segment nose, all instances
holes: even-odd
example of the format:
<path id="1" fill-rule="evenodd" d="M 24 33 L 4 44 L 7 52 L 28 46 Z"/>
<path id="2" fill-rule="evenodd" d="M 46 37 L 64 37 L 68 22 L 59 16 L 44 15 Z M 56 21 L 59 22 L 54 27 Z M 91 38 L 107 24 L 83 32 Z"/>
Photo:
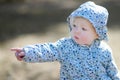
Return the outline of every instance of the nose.
<path id="1" fill-rule="evenodd" d="M 76 27 L 74 30 L 75 33 L 81 33 L 81 29 L 80 29 Z"/>

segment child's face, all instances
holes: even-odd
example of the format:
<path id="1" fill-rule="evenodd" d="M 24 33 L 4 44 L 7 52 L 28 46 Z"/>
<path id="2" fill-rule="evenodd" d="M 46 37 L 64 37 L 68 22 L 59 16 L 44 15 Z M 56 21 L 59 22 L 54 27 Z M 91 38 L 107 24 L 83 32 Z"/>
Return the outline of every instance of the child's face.
<path id="1" fill-rule="evenodd" d="M 98 36 L 94 28 L 91 23 L 87 20 L 83 18 L 79 17 L 77 17 L 75 18 L 70 20 L 71 25 L 70 23 L 72 29 L 71 32 L 70 31 L 72 37 L 75 41 L 76 42 L 81 45 L 90 45 L 94 40 L 98 38 Z"/>

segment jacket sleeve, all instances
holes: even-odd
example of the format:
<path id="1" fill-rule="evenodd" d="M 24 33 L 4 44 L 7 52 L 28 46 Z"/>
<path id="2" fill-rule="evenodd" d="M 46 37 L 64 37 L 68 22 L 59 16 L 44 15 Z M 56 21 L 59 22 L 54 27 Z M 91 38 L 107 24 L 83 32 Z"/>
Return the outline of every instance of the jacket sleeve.
<path id="1" fill-rule="evenodd" d="M 54 43 L 37 44 L 35 45 L 29 45 L 24 47 L 23 50 L 25 52 L 25 56 L 23 60 L 23 61 L 28 62 L 32 62 L 30 63 L 35 62 L 46 62 L 55 61 L 59 61 L 61 52 L 60 51 L 59 46 L 60 48 L 60 41 L 58 41 Z"/>
<path id="2" fill-rule="evenodd" d="M 107 58 L 107 62 L 104 64 L 106 64 L 105 69 L 106 67 L 106 71 L 109 77 L 113 80 L 120 80 L 120 78 L 118 70 L 116 65 L 114 61 L 111 53 L 113 52 L 106 50 L 108 51 L 106 51 L 108 55 L 107 54 L 106 60 Z"/>

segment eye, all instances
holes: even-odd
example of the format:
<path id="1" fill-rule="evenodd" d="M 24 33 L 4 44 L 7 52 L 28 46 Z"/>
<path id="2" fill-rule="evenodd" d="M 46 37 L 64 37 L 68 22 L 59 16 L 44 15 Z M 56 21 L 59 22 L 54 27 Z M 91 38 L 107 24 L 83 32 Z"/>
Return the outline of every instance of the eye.
<path id="1" fill-rule="evenodd" d="M 82 28 L 83 31 L 87 31 L 87 29 L 83 27 Z"/>
<path id="2" fill-rule="evenodd" d="M 76 25 L 73 25 L 73 27 L 76 27 Z"/>

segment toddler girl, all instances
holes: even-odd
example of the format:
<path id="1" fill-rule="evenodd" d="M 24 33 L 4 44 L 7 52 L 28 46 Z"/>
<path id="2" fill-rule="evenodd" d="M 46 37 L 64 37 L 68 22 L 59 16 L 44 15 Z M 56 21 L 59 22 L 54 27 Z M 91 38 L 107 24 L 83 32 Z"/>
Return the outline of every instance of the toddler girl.
<path id="1" fill-rule="evenodd" d="M 22 48 L 14 48 L 10 50 L 15 51 L 16 57 L 19 61 L 32 62 L 30 63 L 41 62 L 46 62 L 57 61 L 61 64 L 60 75 L 60 80 L 120 80 L 119 76 L 118 75 L 118 71 L 116 66 L 114 62 L 112 57 L 112 53 L 110 47 L 104 42 L 102 41 L 107 40 L 107 29 L 106 24 L 107 26 L 108 13 L 107 9 L 104 8 L 104 7 L 97 5 L 93 2 L 92 1 L 88 1 L 88 2 L 82 4 L 79 8 L 72 12 L 68 18 L 67 18 L 69 26 L 71 37 L 67 38 L 63 38 L 53 43 L 48 43 L 32 45 L 26 46 Z"/>

